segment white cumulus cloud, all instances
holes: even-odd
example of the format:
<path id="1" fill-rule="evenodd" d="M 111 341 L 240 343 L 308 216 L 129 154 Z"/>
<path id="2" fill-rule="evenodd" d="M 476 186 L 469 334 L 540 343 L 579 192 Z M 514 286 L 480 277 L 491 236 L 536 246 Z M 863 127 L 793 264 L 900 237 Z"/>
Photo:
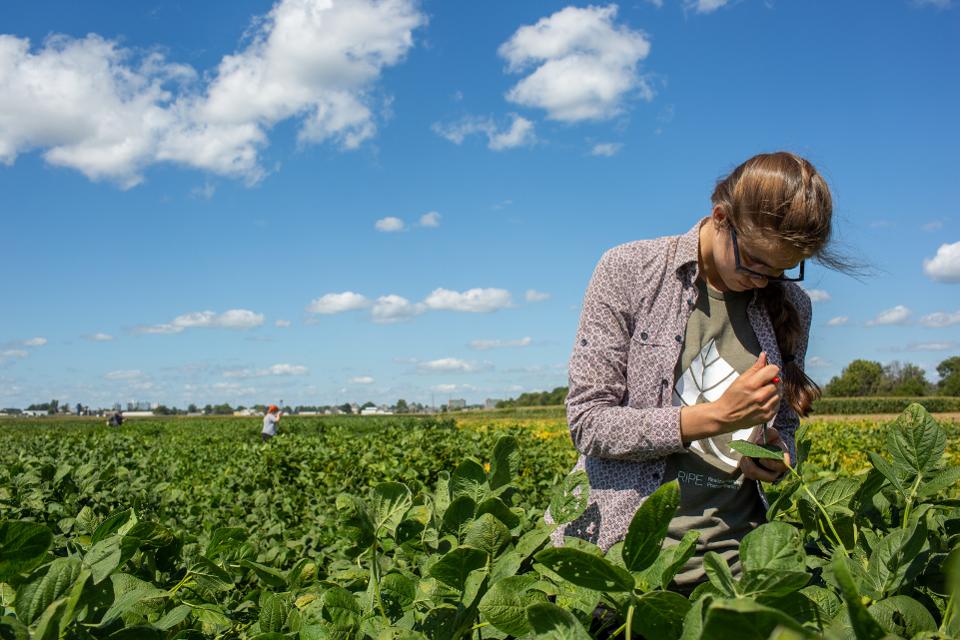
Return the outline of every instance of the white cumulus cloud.
<path id="1" fill-rule="evenodd" d="M 383 69 L 400 63 L 413 46 L 413 31 L 427 21 L 414 0 L 279 0 L 265 16 L 254 19 L 243 49 L 223 57 L 215 71 L 203 74 L 186 65 L 169 62 L 160 53 L 141 53 L 95 34 L 80 38 L 54 34 L 36 48 L 27 39 L 0 34 L 0 162 L 12 164 L 19 154 L 37 149 L 49 164 L 74 168 L 93 180 L 110 179 L 127 188 L 142 182 L 144 169 L 155 163 L 170 162 L 255 182 L 265 174 L 258 160 L 270 129 L 282 120 L 297 119 L 300 143 L 332 142 L 344 149 L 353 149 L 376 134 L 375 88 Z"/>
<path id="2" fill-rule="evenodd" d="M 525 294 L 525 298 L 527 302 L 538 302 L 547 300 L 551 297 L 549 293 L 541 292 L 537 291 L 533 289 L 528 289 Z"/>
<path id="3" fill-rule="evenodd" d="M 357 376 L 349 379 L 350 384 L 358 384 L 367 385 L 372 384 L 376 381 L 373 377 L 369 376 Z"/>
<path id="4" fill-rule="evenodd" d="M 432 127 L 433 131 L 453 143 L 459 145 L 470 135 L 481 134 L 487 136 L 487 146 L 492 150 L 499 151 L 512 148 L 531 145 L 536 142 L 535 127 L 531 121 L 516 114 L 511 114 L 511 123 L 504 128 L 499 127 L 493 119 L 474 116 L 467 116 L 456 122 L 447 124 L 435 123 Z"/>
<path id="5" fill-rule="evenodd" d="M 698 13 L 710 13 L 726 5 L 730 0 L 684 0 L 684 8 L 688 10 L 692 10 Z"/>
<path id="6" fill-rule="evenodd" d="M 806 291 L 811 301 L 815 303 L 819 302 L 823 302 L 831 300 L 831 295 L 827 291 L 820 289 L 810 289 Z"/>
<path id="7" fill-rule="evenodd" d="M 949 283 L 956 283 L 960 282 L 960 241 L 954 243 L 941 245 L 932 259 L 924 259 L 923 264 L 924 273 L 932 280 Z"/>
<path id="8" fill-rule="evenodd" d="M 453 291 L 442 288 L 437 288 L 429 295 L 424 302 L 429 309 L 440 310 L 446 310 L 483 313 L 490 312 L 509 307 L 511 303 L 511 295 L 507 290 L 492 288 L 476 288 L 461 292 Z"/>
<path id="9" fill-rule="evenodd" d="M 466 373 L 478 371 L 481 367 L 475 363 L 468 362 L 457 358 L 443 358 L 430 361 L 422 362 L 417 365 L 418 369 L 422 372 L 453 372 Z"/>
<path id="10" fill-rule="evenodd" d="M 29 354 L 26 350 L 18 349 L 7 349 L 9 350 L 0 351 L 0 358 L 10 359 L 15 358 L 26 358 Z"/>
<path id="11" fill-rule="evenodd" d="M 828 326 L 841 326 L 847 324 L 849 320 L 849 316 L 838 316 L 829 320 L 827 323 Z"/>
<path id="12" fill-rule="evenodd" d="M 104 342 L 113 340 L 113 336 L 109 334 L 100 332 L 86 336 L 86 339 L 96 342 Z"/>
<path id="13" fill-rule="evenodd" d="M 192 312 L 178 316 L 169 323 L 140 327 L 135 330 L 139 333 L 148 334 L 174 334 L 179 333 L 189 328 L 222 328 L 242 330 L 254 328 L 260 326 L 264 323 L 264 315 L 249 310 L 241 309 L 232 309 L 219 314 L 213 311 Z"/>
<path id="14" fill-rule="evenodd" d="M 42 337 L 35 337 L 33 338 L 24 340 L 22 343 L 25 346 L 32 347 L 36 347 L 46 345 L 48 341 Z"/>
<path id="15" fill-rule="evenodd" d="M 282 319 L 278 319 L 274 323 L 276 327 L 281 328 L 288 328 L 292 325 L 291 321 Z"/>
<path id="16" fill-rule="evenodd" d="M 422 215 L 420 218 L 420 225 L 424 227 L 429 227 L 433 228 L 441 226 L 440 225 L 441 214 L 435 211 L 431 211 Z"/>
<path id="17" fill-rule="evenodd" d="M 953 312 L 936 312 L 923 316 L 919 322 L 924 326 L 934 328 L 940 328 L 960 323 L 960 310 Z"/>
<path id="18" fill-rule="evenodd" d="M 374 322 L 382 324 L 388 324 L 403 321 L 421 314 L 426 310 L 426 306 L 422 303 L 412 303 L 407 299 L 395 294 L 390 294 L 378 298 L 372 308 L 371 315 Z"/>
<path id="19" fill-rule="evenodd" d="M 135 370 L 118 370 L 109 372 L 103 376 L 105 379 L 113 381 L 123 381 L 138 380 L 144 377 L 144 375 L 142 371 L 134 369 Z"/>
<path id="20" fill-rule="evenodd" d="M 507 99 L 522 106 L 544 109 L 550 119 L 567 122 L 608 119 L 621 113 L 626 99 L 634 93 L 650 101 L 653 90 L 638 72 L 638 63 L 649 55 L 650 43 L 645 34 L 615 23 L 618 8 L 615 4 L 602 7 L 567 7 L 531 25 L 521 27 L 497 51 L 507 62 L 509 71 L 515 73 L 529 73 L 507 92 Z"/>
<path id="21" fill-rule="evenodd" d="M 252 378 L 276 376 L 301 376 L 309 374 L 309 369 L 302 365 L 284 364 L 275 364 L 269 367 L 257 369 L 242 369 L 228 370 L 223 373 L 224 377 L 231 378 Z"/>
<path id="22" fill-rule="evenodd" d="M 621 143 L 598 143 L 593 146 L 591 150 L 591 155 L 596 156 L 612 157 L 618 153 L 623 146 Z"/>
<path id="23" fill-rule="evenodd" d="M 908 323 L 911 313 L 909 309 L 903 305 L 898 305 L 894 307 L 881 312 L 876 318 L 867 322 L 867 326 L 892 325 L 902 325 Z"/>
<path id="24" fill-rule="evenodd" d="M 478 350 L 486 350 L 502 348 L 510 348 L 525 347 L 532 344 L 532 338 L 525 337 L 520 339 L 512 340 L 486 339 L 475 340 L 470 343 L 471 348 Z"/>
<path id="25" fill-rule="evenodd" d="M 370 306 L 370 301 L 363 295 L 349 291 L 339 293 L 330 293 L 313 300 L 306 308 L 307 313 L 329 315 L 364 308 Z"/>
<path id="26" fill-rule="evenodd" d="M 399 218 L 390 216 L 377 220 L 374 227 L 379 231 L 384 232 L 395 232 L 402 231 L 405 227 L 404 221 Z"/>

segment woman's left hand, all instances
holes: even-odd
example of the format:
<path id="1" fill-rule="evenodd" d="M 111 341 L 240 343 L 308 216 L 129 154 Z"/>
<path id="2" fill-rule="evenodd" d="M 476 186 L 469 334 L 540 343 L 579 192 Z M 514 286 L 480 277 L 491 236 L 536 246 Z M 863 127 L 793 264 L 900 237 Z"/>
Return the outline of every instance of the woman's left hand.
<path id="1" fill-rule="evenodd" d="M 739 465 L 744 477 L 748 479 L 769 482 L 773 482 L 787 472 L 787 466 L 782 461 L 771 459 L 760 459 L 760 466 L 748 456 L 741 456 Z M 777 446 L 783 450 L 786 463 L 790 464 L 790 456 L 786 445 L 781 438 L 777 428 L 767 426 L 766 433 L 767 444 Z M 750 441 L 761 444 L 761 434 L 759 430 Z"/>

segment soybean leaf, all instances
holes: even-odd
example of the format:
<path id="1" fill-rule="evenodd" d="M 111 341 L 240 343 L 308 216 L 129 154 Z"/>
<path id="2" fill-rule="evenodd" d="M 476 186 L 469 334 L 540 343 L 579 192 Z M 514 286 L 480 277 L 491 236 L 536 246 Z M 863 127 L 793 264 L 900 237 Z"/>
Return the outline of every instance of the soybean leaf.
<path id="1" fill-rule="evenodd" d="M 893 464 L 899 471 L 912 476 L 921 475 L 935 466 L 941 459 L 945 450 L 946 438 L 945 432 L 922 406 L 912 402 L 897 418 L 888 433 L 887 445 L 893 459 Z"/>
<path id="2" fill-rule="evenodd" d="M 899 590 L 902 584 L 912 579 L 922 568 L 925 563 L 923 558 L 920 554 L 926 543 L 926 522 L 921 518 L 914 526 L 907 529 L 896 529 L 881 539 L 871 554 L 867 570 L 868 575 L 879 594 L 891 594 Z"/>
<path id="3" fill-rule="evenodd" d="M 341 494 L 336 497 L 336 507 L 338 514 L 341 534 L 353 544 L 348 552 L 352 555 L 355 555 L 370 547 L 376 539 L 374 525 L 366 505 L 362 500 L 351 495 Z"/>
<path id="4" fill-rule="evenodd" d="M 438 474 L 434 496 L 434 505 L 436 514 L 443 514 L 446 510 L 451 501 L 450 488 L 450 475 L 448 471 L 444 470 L 439 472 Z"/>
<path id="5" fill-rule="evenodd" d="M 633 590 L 635 583 L 633 576 L 628 572 L 605 559 L 577 549 L 562 547 L 564 548 L 548 548 L 535 555 L 536 560 L 568 581 L 574 584 L 599 591 L 612 592 L 627 592 Z"/>
<path id="6" fill-rule="evenodd" d="M 412 497 L 409 489 L 405 484 L 398 482 L 385 482 L 374 486 L 372 501 L 372 513 L 375 532 L 379 535 L 382 529 L 386 529 L 390 534 L 394 533 L 404 514 L 412 505 Z"/>
<path id="7" fill-rule="evenodd" d="M 520 458 L 519 447 L 517 441 L 513 436 L 506 435 L 499 437 L 494 447 L 489 478 L 489 484 L 491 489 L 495 490 L 510 483 L 519 470 Z"/>
<path id="8" fill-rule="evenodd" d="M 258 619 L 261 631 L 266 632 L 280 632 L 284 629 L 290 609 L 289 605 L 283 597 L 270 592 L 263 592 L 260 597 L 259 604 L 260 608 Z"/>
<path id="9" fill-rule="evenodd" d="M 183 622 L 190 613 L 191 609 L 188 605 L 179 605 L 169 611 L 156 621 L 152 623 L 154 627 L 163 630 L 167 630 Z"/>
<path id="10" fill-rule="evenodd" d="M 43 612 L 52 602 L 65 596 L 80 574 L 83 565 L 78 558 L 56 558 L 45 571 L 32 574 L 30 581 L 18 589 L 15 607 L 19 619 L 29 625 L 36 621 Z"/>
<path id="11" fill-rule="evenodd" d="M 663 548 L 652 565 L 641 572 L 635 572 L 638 588 L 644 591 L 648 591 L 658 588 L 666 589 L 676 575 L 696 551 L 696 544 L 701 532 L 697 530 L 691 530 L 686 532 L 678 544 Z M 608 553 L 608 559 L 617 562 L 611 554 L 615 550 L 616 544 Z M 622 554 L 619 559 L 622 563 Z"/>
<path id="12" fill-rule="evenodd" d="M 486 564 L 487 554 L 482 550 L 466 546 L 461 546 L 444 554 L 430 569 L 430 575 L 443 583 L 460 591 L 464 589 L 466 579 L 471 571 L 481 568 Z"/>
<path id="13" fill-rule="evenodd" d="M 716 552 L 710 551 L 704 555 L 703 564 L 705 572 L 711 584 L 722 594 L 727 597 L 736 597 L 738 594 L 738 589 L 726 560 Z"/>
<path id="14" fill-rule="evenodd" d="M 850 572 L 847 558 L 838 550 L 834 555 L 831 567 L 833 575 L 840 587 L 843 598 L 847 605 L 850 621 L 858 640 L 882 640 L 886 634 L 884 629 L 870 614 L 862 603 L 860 594 L 857 590 Z"/>
<path id="15" fill-rule="evenodd" d="M 895 634 L 907 638 L 912 638 L 919 633 L 927 631 L 935 631 L 937 627 L 935 620 L 929 611 L 919 601 L 904 595 L 896 595 L 874 603 L 869 607 L 868 611 L 888 633 Z"/>
<path id="16" fill-rule="evenodd" d="M 416 597 L 416 586 L 413 581 L 402 574 L 394 572 L 383 576 L 380 582 L 380 590 L 381 600 L 390 619 L 394 622 L 402 617 L 406 609 L 410 608 Z"/>
<path id="17" fill-rule="evenodd" d="M 802 535 L 797 528 L 784 522 L 777 521 L 763 524 L 748 533 L 740 542 L 740 557 L 744 571 L 805 571 L 806 566 Z"/>
<path id="18" fill-rule="evenodd" d="M 937 471 L 934 476 L 925 482 L 919 489 L 919 496 L 923 498 L 929 498 L 944 490 L 953 486 L 960 480 L 960 466 L 954 466 Z"/>
<path id="19" fill-rule="evenodd" d="M 760 445 L 741 440 L 730 441 L 729 447 L 745 456 L 757 458 L 763 458 L 784 461 L 784 453 L 782 449 L 775 450 L 769 450 Z"/>
<path id="20" fill-rule="evenodd" d="M 742 595 L 756 597 L 780 597 L 788 595 L 801 589 L 806 586 L 810 579 L 810 575 L 804 571 L 774 570 L 767 569 L 760 571 L 745 571 L 740 581 L 740 591 Z"/>
<path id="21" fill-rule="evenodd" d="M 450 483 L 451 498 L 455 499 L 459 496 L 469 496 L 475 503 L 482 500 L 487 492 L 487 477 L 483 466 L 475 460 L 467 458 L 456 468 L 451 476 Z"/>
<path id="22" fill-rule="evenodd" d="M 692 606 L 684 618 L 683 625 L 683 632 L 679 640 L 700 640 L 702 637 L 703 625 L 706 612 L 713 600 L 713 596 L 708 595 L 698 598 L 694 598 L 692 593 L 691 598 Z"/>
<path id="23" fill-rule="evenodd" d="M 590 640 L 590 636 L 572 613 L 555 605 L 548 603 L 538 603 L 528 606 L 526 613 L 527 619 L 534 633 L 534 638 L 541 640 Z"/>
<path id="24" fill-rule="evenodd" d="M 53 640 L 59 637 L 60 633 L 60 625 L 61 619 L 68 605 L 67 598 L 61 598 L 51 603 L 44 611 L 39 618 L 34 629 L 32 636 L 33 640 Z"/>
<path id="25" fill-rule="evenodd" d="M 28 629 L 22 622 L 11 616 L 0 617 L 0 638 L 7 640 L 30 640 L 30 634 Z"/>
<path id="26" fill-rule="evenodd" d="M 431 640 L 448 640 L 453 637 L 458 624 L 458 619 L 460 610 L 458 608 L 448 604 L 442 604 L 427 612 L 422 625 L 422 629 L 425 635 Z"/>
<path id="27" fill-rule="evenodd" d="M 702 637 L 714 640 L 767 640 L 773 631 L 779 628 L 788 629 L 803 638 L 815 638 L 814 634 L 802 626 L 783 612 L 748 599 L 714 601 L 709 607 L 703 624 Z"/>
<path id="28" fill-rule="evenodd" d="M 20 573 L 28 571 L 42 562 L 53 541 L 53 535 L 47 527 L 36 523 L 24 521 L 5 521 L 0 524 L 0 582 L 8 581 Z"/>
<path id="29" fill-rule="evenodd" d="M 906 491 L 901 480 L 892 464 L 874 452 L 867 452 L 868 457 L 876 470 L 883 475 L 897 491 L 902 495 L 906 496 Z"/>
<path id="30" fill-rule="evenodd" d="M 679 505 L 680 497 L 679 483 L 675 480 L 661 486 L 645 500 L 634 515 L 625 538 L 622 553 L 624 564 L 629 571 L 640 571 L 651 565 L 659 554 L 670 523 Z"/>
<path id="31" fill-rule="evenodd" d="M 325 591 L 322 597 L 322 618 L 338 631 L 349 631 L 351 636 L 359 627 L 360 608 L 352 593 L 341 587 L 335 586 Z"/>
<path id="32" fill-rule="evenodd" d="M 674 640 L 682 634 L 683 621 L 691 606 L 689 601 L 680 594 L 668 591 L 654 591 L 641 595 L 635 602 L 635 609 L 633 617 L 633 631 L 648 640 Z"/>
<path id="33" fill-rule="evenodd" d="M 166 591 L 160 589 L 149 583 L 127 574 L 115 574 L 111 576 L 114 593 L 114 599 L 112 604 L 100 621 L 100 627 L 106 627 L 112 622 L 129 611 L 139 603 L 145 600 L 166 596 Z"/>
<path id="34" fill-rule="evenodd" d="M 100 541 L 93 545 L 86 553 L 83 561 L 86 566 L 90 568 L 94 584 L 98 584 L 117 569 L 133 555 L 136 549 L 128 545 L 124 545 L 122 536 L 114 535 L 114 536 Z"/>
<path id="35" fill-rule="evenodd" d="M 91 538 L 91 544 L 95 544 L 109 537 L 116 533 L 125 533 L 121 529 L 129 524 L 128 529 L 137 521 L 132 510 L 130 508 L 116 511 L 108 515 L 95 530 Z"/>
<path id="36" fill-rule="evenodd" d="M 479 516 L 485 513 L 490 513 L 512 530 L 521 524 L 519 516 L 510 509 L 503 500 L 497 497 L 492 497 L 485 500 L 476 507 L 476 515 Z"/>
<path id="37" fill-rule="evenodd" d="M 220 527 L 213 531 L 209 542 L 203 555 L 209 558 L 216 558 L 219 554 L 228 553 L 247 540 L 247 535 L 244 529 L 237 527 Z"/>
<path id="38" fill-rule="evenodd" d="M 464 538 L 464 544 L 481 550 L 488 554 L 491 558 L 496 556 L 511 540 L 510 530 L 498 519 L 490 513 L 484 513 L 468 525 Z"/>
<path id="39" fill-rule="evenodd" d="M 550 515 L 554 522 L 558 524 L 564 524 L 572 521 L 579 517 L 586 509 L 589 502 L 589 482 L 587 474 L 581 470 L 567 475 L 554 491 L 551 498 L 549 507 Z"/>
<path id="40" fill-rule="evenodd" d="M 244 567 L 251 569 L 265 585 L 272 587 L 279 588 L 285 587 L 287 582 L 283 572 L 275 568 L 245 559 L 242 559 L 239 564 Z"/>
<path id="41" fill-rule="evenodd" d="M 538 581 L 533 575 L 507 577 L 494 583 L 480 601 L 479 610 L 486 620 L 495 627 L 504 633 L 515 636 L 522 636 L 530 632 L 531 628 L 526 616 L 526 609 L 529 605 L 541 602 L 546 602 L 546 596 L 541 592 L 530 588 Z"/>
<path id="42" fill-rule="evenodd" d="M 203 556 L 199 556 L 196 563 L 190 567 L 190 572 L 195 578 L 199 587 L 203 590 L 213 592 L 233 590 L 234 585 L 232 577 L 226 571 L 216 564 Z"/>
<path id="43" fill-rule="evenodd" d="M 458 540 L 462 538 L 466 526 L 473 518 L 476 512 L 476 504 L 473 498 L 466 495 L 460 495 L 451 502 L 443 515 L 441 527 L 441 531 L 448 533 L 452 533 L 457 536 Z"/>

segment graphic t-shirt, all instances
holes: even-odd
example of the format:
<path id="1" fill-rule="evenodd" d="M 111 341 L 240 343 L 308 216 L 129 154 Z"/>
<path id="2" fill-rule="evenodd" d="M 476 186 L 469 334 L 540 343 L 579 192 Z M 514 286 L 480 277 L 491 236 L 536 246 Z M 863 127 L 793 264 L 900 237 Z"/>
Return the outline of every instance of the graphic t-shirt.
<path id="1" fill-rule="evenodd" d="M 728 447 L 731 440 L 748 440 L 755 428 L 751 427 L 736 432 L 694 441 L 685 452 L 670 455 L 666 462 L 665 481 L 677 479 L 680 486 L 680 504 L 676 515 L 670 524 L 665 545 L 677 544 L 687 531 L 695 529 L 701 532 L 696 552 L 675 578 L 676 584 L 688 586 L 704 580 L 702 559 L 706 552 L 713 551 L 724 557 L 735 575 L 739 574 L 739 543 L 743 536 L 764 521 L 765 517 L 756 482 L 744 479 L 738 466 L 741 455 Z M 676 369 L 672 404 L 677 407 L 718 400 L 736 378 L 755 363 L 761 348 L 747 316 L 747 305 L 753 296 L 752 292 L 720 292 L 699 279 L 699 299 L 686 327 L 683 348 Z"/>

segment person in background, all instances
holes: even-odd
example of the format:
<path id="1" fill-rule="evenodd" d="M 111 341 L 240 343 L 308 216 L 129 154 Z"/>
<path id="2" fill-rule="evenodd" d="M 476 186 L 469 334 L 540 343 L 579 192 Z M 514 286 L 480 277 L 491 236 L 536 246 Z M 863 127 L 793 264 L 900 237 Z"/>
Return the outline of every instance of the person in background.
<path id="1" fill-rule="evenodd" d="M 280 419 L 280 409 L 275 405 L 270 405 L 263 419 L 263 425 L 261 433 L 261 438 L 262 442 L 266 442 L 271 438 L 277 434 L 277 425 Z"/>
<path id="2" fill-rule="evenodd" d="M 113 427 L 118 427 L 122 425 L 123 421 L 122 411 L 118 410 L 111 415 L 107 422 L 107 425 Z"/>

